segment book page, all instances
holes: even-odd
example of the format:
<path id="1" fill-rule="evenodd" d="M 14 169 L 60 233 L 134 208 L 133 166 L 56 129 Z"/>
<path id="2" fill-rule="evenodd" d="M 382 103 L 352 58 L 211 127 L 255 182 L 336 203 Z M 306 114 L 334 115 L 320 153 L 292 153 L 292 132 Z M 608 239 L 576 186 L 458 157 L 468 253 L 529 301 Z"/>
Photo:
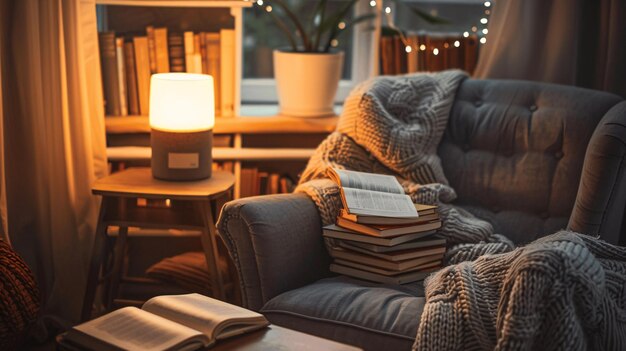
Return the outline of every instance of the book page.
<path id="1" fill-rule="evenodd" d="M 392 217 L 417 217 L 418 213 L 409 196 L 405 195 L 385 193 L 349 188 L 343 188 L 342 190 L 348 211 L 352 214 Z"/>
<path id="2" fill-rule="evenodd" d="M 198 331 L 144 311 L 134 307 L 127 307 L 115 311 L 91 321 L 74 327 L 67 335 L 71 340 L 71 333 L 77 331 L 104 341 L 119 348 L 130 350 L 165 350 L 177 345 L 184 345 L 186 341 L 195 340 L 196 347 L 209 344 L 209 340 Z"/>
<path id="3" fill-rule="evenodd" d="M 150 312 L 200 331 L 212 339 L 221 339 L 233 335 L 238 334 L 238 330 L 230 329 L 228 335 L 219 335 L 224 328 L 240 323 L 242 329 L 248 330 L 251 325 L 260 328 L 269 324 L 263 315 L 258 313 L 208 297 L 193 293 L 195 294 L 161 296 L 155 297 L 146 302 L 142 308 L 146 311 Z"/>
<path id="4" fill-rule="evenodd" d="M 374 191 L 399 194 L 404 194 L 404 190 L 396 178 L 389 175 L 385 175 L 361 172 L 336 169 L 332 168 L 339 178 L 339 185 L 345 188 L 351 188 Z"/>

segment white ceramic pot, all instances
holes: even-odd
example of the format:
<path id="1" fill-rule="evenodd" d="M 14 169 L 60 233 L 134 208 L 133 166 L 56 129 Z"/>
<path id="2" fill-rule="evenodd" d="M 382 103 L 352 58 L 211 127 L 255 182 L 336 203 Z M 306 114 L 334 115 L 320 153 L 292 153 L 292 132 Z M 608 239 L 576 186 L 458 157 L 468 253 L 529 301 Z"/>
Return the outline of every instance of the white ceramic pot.
<path id="1" fill-rule="evenodd" d="M 332 53 L 312 53 L 286 52 L 275 50 L 273 55 L 274 61 L 274 72 L 277 86 L 280 109 L 281 114 L 300 117 L 320 117 L 334 114 L 333 105 L 339 82 L 341 78 L 344 56 L 344 52 Z"/>

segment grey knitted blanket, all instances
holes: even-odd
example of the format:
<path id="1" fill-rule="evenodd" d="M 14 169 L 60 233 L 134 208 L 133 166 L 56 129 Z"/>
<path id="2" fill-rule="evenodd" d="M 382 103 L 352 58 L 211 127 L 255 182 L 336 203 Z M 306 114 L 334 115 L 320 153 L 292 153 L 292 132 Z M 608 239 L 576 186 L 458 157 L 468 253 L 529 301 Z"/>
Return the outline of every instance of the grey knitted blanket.
<path id="1" fill-rule="evenodd" d="M 614 246 L 589 236 L 563 231 L 540 239 L 507 253 L 480 256 L 477 260 L 459 263 L 445 268 L 427 278 L 425 284 L 426 302 L 413 350 L 626 350 L 626 248 Z"/>
<path id="2" fill-rule="evenodd" d="M 296 191 L 307 193 L 316 204 L 324 224 L 333 223 L 341 208 L 339 187 L 325 176 L 329 167 L 359 171 L 395 175 L 414 202 L 438 205 L 443 224 L 440 233 L 445 236 L 450 247 L 445 260 L 449 266 L 425 280 L 427 301 L 414 346 L 416 350 L 500 350 L 537 349 L 568 350 L 596 349 L 613 350 L 626 349 L 626 251 L 589 237 L 565 232 L 550 236 L 518 249 L 505 237 L 494 233 L 490 224 L 449 203 L 457 196 L 445 177 L 436 150 L 443 135 L 458 85 L 466 76 L 460 71 L 447 71 L 439 73 L 375 78 L 356 87 L 346 101 L 335 132 L 322 142 L 307 166 Z M 334 241 L 326 240 L 327 246 L 336 246 Z"/>

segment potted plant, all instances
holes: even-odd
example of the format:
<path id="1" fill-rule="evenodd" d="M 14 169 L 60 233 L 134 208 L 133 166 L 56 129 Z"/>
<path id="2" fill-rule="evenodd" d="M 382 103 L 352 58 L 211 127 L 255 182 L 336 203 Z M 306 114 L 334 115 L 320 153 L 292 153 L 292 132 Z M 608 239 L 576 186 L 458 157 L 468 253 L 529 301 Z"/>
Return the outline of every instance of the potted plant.
<path id="1" fill-rule="evenodd" d="M 352 9 L 358 0 L 349 0 L 337 10 L 330 12 L 327 0 L 311 1 L 306 1 L 310 7 L 312 3 L 315 9 L 307 16 L 309 21 L 304 21 L 297 15 L 298 11 L 287 0 L 267 0 L 258 2 L 271 17 L 279 28 L 285 35 L 290 45 L 288 49 L 273 51 L 274 64 L 274 73 L 276 80 L 281 114 L 302 117 L 318 117 L 334 114 L 333 105 L 335 96 L 342 71 L 344 56 L 344 52 L 332 50 L 333 45 L 341 34 L 358 23 L 374 18 L 375 14 L 368 14 L 349 19 Z"/>

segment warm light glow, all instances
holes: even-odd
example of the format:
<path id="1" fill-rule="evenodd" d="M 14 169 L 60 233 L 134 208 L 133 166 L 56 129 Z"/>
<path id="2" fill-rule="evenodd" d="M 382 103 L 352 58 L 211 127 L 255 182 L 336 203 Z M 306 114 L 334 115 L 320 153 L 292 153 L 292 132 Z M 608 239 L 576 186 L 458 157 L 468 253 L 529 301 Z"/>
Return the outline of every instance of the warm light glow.
<path id="1" fill-rule="evenodd" d="M 421 51 L 425 51 L 426 50 L 426 46 L 425 44 L 421 44 L 419 48 L 420 48 Z"/>
<path id="2" fill-rule="evenodd" d="M 459 46 L 460 48 L 460 41 L 456 40 L 454 43 L 454 46 L 458 48 Z"/>
<path id="3" fill-rule="evenodd" d="M 472 26 L 471 29 L 472 32 L 477 32 L 477 27 L 476 26 Z"/>
<path id="4" fill-rule="evenodd" d="M 488 35 L 488 29 L 486 28 L 482 30 L 482 33 L 486 35 L 487 33 Z"/>
<path id="5" fill-rule="evenodd" d="M 483 37 L 480 39 L 480 43 L 483 44 L 487 43 L 485 42 L 487 41 L 485 37 Z"/>
<path id="6" fill-rule="evenodd" d="M 262 6 L 264 2 L 262 1 L 264 0 L 258 0 L 257 3 L 257 5 Z"/>
<path id="7" fill-rule="evenodd" d="M 385 13 L 390 14 L 391 12 L 391 8 L 390 7 L 386 7 L 385 9 Z"/>
<path id="8" fill-rule="evenodd" d="M 489 1 L 485 1 L 484 4 L 485 7 L 490 7 L 491 6 L 491 2 Z"/>
<path id="9" fill-rule="evenodd" d="M 411 53 L 412 51 L 412 47 L 410 46 L 406 46 L 405 49 L 406 53 Z"/>
<path id="10" fill-rule="evenodd" d="M 436 48 L 433 49 L 433 54 L 436 55 L 440 54 L 439 53 L 439 50 Z"/>
<path id="11" fill-rule="evenodd" d="M 488 19 L 486 18 L 481 18 L 480 21 L 482 24 L 486 24 L 488 23 Z"/>
<path id="12" fill-rule="evenodd" d="M 341 21 L 338 25 L 338 28 L 342 30 L 346 28 L 346 23 L 342 21 L 342 23 Z"/>
<path id="13" fill-rule="evenodd" d="M 269 5 L 265 8 L 268 13 L 271 12 L 272 12 L 272 6 L 269 6 Z"/>
<path id="14" fill-rule="evenodd" d="M 372 0 L 373 1 L 369 1 L 371 2 L 369 3 L 371 7 L 375 7 L 376 5 L 376 1 Z"/>
<path id="15" fill-rule="evenodd" d="M 463 33 L 463 37 L 467 37 L 465 38 L 469 37 L 469 31 L 468 33 L 467 31 Z"/>
<path id="16" fill-rule="evenodd" d="M 445 42 L 447 43 L 444 43 L 443 47 L 446 49 L 450 48 L 449 47 L 449 43 Z"/>
<path id="17" fill-rule="evenodd" d="M 337 47 L 339 45 L 339 41 L 337 39 L 333 39 L 332 41 L 331 39 L 331 46 L 333 47 Z"/>
<path id="18" fill-rule="evenodd" d="M 201 74 L 179 73 L 163 73 L 152 75 L 150 90 L 150 126 L 154 129 L 165 131 L 193 132 L 209 130 L 213 128 L 215 121 L 214 92 L 214 84 L 212 76 Z"/>

